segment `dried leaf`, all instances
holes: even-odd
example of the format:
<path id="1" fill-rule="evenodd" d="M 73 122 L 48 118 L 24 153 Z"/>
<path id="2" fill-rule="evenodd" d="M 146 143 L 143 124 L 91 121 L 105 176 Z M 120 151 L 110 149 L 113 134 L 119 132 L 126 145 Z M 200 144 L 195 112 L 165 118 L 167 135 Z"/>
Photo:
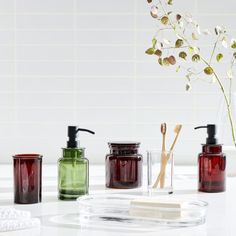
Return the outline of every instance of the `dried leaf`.
<path id="1" fill-rule="evenodd" d="M 194 54 L 192 57 L 192 61 L 195 62 L 201 61 L 200 60 L 200 55 L 198 54 Z"/>
<path id="2" fill-rule="evenodd" d="M 197 23 L 196 27 L 198 34 L 201 35 L 201 30 L 199 25 Z"/>
<path id="3" fill-rule="evenodd" d="M 204 73 L 208 75 L 212 75 L 214 71 L 213 71 L 212 67 L 209 66 L 204 69 Z"/>
<path id="4" fill-rule="evenodd" d="M 152 6 L 150 12 L 150 13 L 153 18 L 157 18 L 158 16 L 158 8 L 156 6 Z"/>
<path id="5" fill-rule="evenodd" d="M 215 31 L 216 35 L 218 35 L 223 32 L 222 27 L 218 26 L 216 26 Z"/>
<path id="6" fill-rule="evenodd" d="M 153 1 L 151 0 L 147 0 L 148 3 L 151 3 Z"/>
<path id="7" fill-rule="evenodd" d="M 144 52 L 149 55 L 153 55 L 155 52 L 155 48 L 149 48 Z"/>
<path id="8" fill-rule="evenodd" d="M 176 44 L 175 42 L 175 47 L 178 48 L 182 47 L 184 43 L 185 42 L 181 39 L 177 39 Z"/>
<path id="9" fill-rule="evenodd" d="M 187 83 L 185 88 L 187 92 L 188 91 L 191 90 L 191 84 L 189 83 Z"/>
<path id="10" fill-rule="evenodd" d="M 176 20 L 178 21 L 183 17 L 179 14 L 176 15 Z"/>
<path id="11" fill-rule="evenodd" d="M 225 36 L 222 40 L 222 45 L 224 48 L 228 48 L 228 44 L 226 39 Z"/>
<path id="12" fill-rule="evenodd" d="M 173 55 L 168 58 L 168 62 L 172 65 L 175 65 L 176 64 L 176 60 L 174 56 Z"/>
<path id="13" fill-rule="evenodd" d="M 160 57 L 162 56 L 162 51 L 158 49 L 157 49 L 154 54 Z"/>
<path id="14" fill-rule="evenodd" d="M 198 40 L 198 38 L 194 32 L 192 34 L 192 39 L 194 40 Z"/>
<path id="15" fill-rule="evenodd" d="M 157 41 L 156 38 L 153 38 L 152 41 L 153 48 L 157 47 L 156 46 Z"/>
<path id="16" fill-rule="evenodd" d="M 169 66 L 170 65 L 169 60 L 168 56 L 167 58 L 166 56 L 163 60 L 163 65 Z"/>
<path id="17" fill-rule="evenodd" d="M 186 52 L 182 51 L 179 53 L 179 57 L 185 60 L 186 60 L 187 54 Z"/>
<path id="18" fill-rule="evenodd" d="M 233 55 L 234 59 L 236 59 L 236 51 Z"/>
<path id="19" fill-rule="evenodd" d="M 167 25 L 169 21 L 169 18 L 167 16 L 163 16 L 161 19 L 161 23 L 165 25 Z"/>
<path id="20" fill-rule="evenodd" d="M 223 55 L 224 54 L 220 53 L 216 55 L 216 59 L 218 63 L 223 57 Z"/>
<path id="21" fill-rule="evenodd" d="M 231 42 L 231 48 L 235 49 L 236 47 L 236 39 L 232 39 Z"/>

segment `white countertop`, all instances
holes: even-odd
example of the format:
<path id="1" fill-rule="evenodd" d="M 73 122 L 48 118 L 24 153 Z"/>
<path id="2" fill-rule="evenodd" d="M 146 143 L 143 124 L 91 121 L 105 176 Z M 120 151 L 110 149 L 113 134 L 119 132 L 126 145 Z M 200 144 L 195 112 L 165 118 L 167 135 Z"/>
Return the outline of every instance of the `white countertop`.
<path id="1" fill-rule="evenodd" d="M 50 218 L 56 215 L 65 214 L 78 213 L 78 204 L 74 201 L 59 201 L 57 198 L 57 170 L 56 165 L 43 165 L 43 196 L 42 203 L 29 205 L 13 205 L 13 196 L 12 165 L 0 165 L 0 206 L 13 206 L 18 209 L 31 211 L 32 215 L 41 219 L 41 226 L 40 230 L 38 229 L 15 231 L 5 233 L 1 233 L 5 235 L 46 235 L 69 235 L 71 236 L 78 235 L 82 236 L 87 235 L 103 235 L 101 236 L 107 235 L 111 236 L 116 235 L 133 235 L 137 236 L 137 233 L 126 233 L 96 230 L 81 229 L 76 227 L 70 227 L 66 225 L 59 225 L 51 222 Z M 192 167 L 176 167 L 175 172 L 175 190 L 174 194 L 196 199 L 207 201 L 209 204 L 207 219 L 204 225 L 193 227 L 165 230 L 160 234 L 163 236 L 176 235 L 186 236 L 191 235 L 204 236 L 208 235 L 221 236 L 236 236 L 236 224 L 235 220 L 236 212 L 236 178 L 227 178 L 227 191 L 224 193 L 200 193 L 196 191 L 197 187 L 197 180 L 196 175 L 197 171 L 197 167 L 190 166 Z M 104 166 L 90 166 L 90 193 L 94 193 L 115 192 L 115 190 L 105 189 L 104 184 L 105 175 Z M 157 232 L 145 233 L 147 235 L 157 235 Z"/>

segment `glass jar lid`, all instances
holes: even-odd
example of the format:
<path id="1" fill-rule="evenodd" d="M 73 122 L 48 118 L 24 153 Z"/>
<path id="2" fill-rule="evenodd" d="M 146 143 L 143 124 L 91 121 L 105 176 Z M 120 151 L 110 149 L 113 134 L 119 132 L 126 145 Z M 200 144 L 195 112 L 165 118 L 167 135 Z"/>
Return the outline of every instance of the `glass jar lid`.
<path id="1" fill-rule="evenodd" d="M 119 151 L 124 150 L 137 150 L 139 148 L 140 144 L 140 142 L 128 141 L 113 141 L 115 142 L 110 142 L 108 143 L 110 150 L 115 150 Z"/>

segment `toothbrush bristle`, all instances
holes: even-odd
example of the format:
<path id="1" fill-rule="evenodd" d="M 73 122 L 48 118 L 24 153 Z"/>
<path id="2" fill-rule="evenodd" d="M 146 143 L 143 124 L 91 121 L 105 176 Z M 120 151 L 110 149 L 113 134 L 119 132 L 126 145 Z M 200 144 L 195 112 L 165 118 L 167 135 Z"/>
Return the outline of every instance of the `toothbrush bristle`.
<path id="1" fill-rule="evenodd" d="M 166 133 L 166 123 L 162 123 L 161 126 L 161 133 L 164 134 Z"/>
<path id="2" fill-rule="evenodd" d="M 175 127 L 174 131 L 175 133 L 179 133 L 182 127 L 182 125 L 181 124 L 177 124 Z"/>

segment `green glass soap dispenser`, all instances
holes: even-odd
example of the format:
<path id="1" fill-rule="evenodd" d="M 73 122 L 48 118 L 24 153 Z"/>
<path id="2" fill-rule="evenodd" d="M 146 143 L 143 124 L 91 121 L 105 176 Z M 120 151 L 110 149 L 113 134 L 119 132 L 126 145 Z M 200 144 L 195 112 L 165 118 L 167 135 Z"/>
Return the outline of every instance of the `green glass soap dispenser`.
<path id="1" fill-rule="evenodd" d="M 67 142 L 67 148 L 62 148 L 63 153 L 63 157 L 58 160 L 58 198 L 61 200 L 75 200 L 80 196 L 88 194 L 89 176 L 89 161 L 85 158 L 84 153 L 85 149 L 80 147 L 79 142 L 77 140 L 77 136 L 78 132 L 82 131 L 92 133 L 90 134 L 95 134 L 93 131 L 75 127 L 77 126 L 68 126 L 68 136 L 69 140 Z"/>

